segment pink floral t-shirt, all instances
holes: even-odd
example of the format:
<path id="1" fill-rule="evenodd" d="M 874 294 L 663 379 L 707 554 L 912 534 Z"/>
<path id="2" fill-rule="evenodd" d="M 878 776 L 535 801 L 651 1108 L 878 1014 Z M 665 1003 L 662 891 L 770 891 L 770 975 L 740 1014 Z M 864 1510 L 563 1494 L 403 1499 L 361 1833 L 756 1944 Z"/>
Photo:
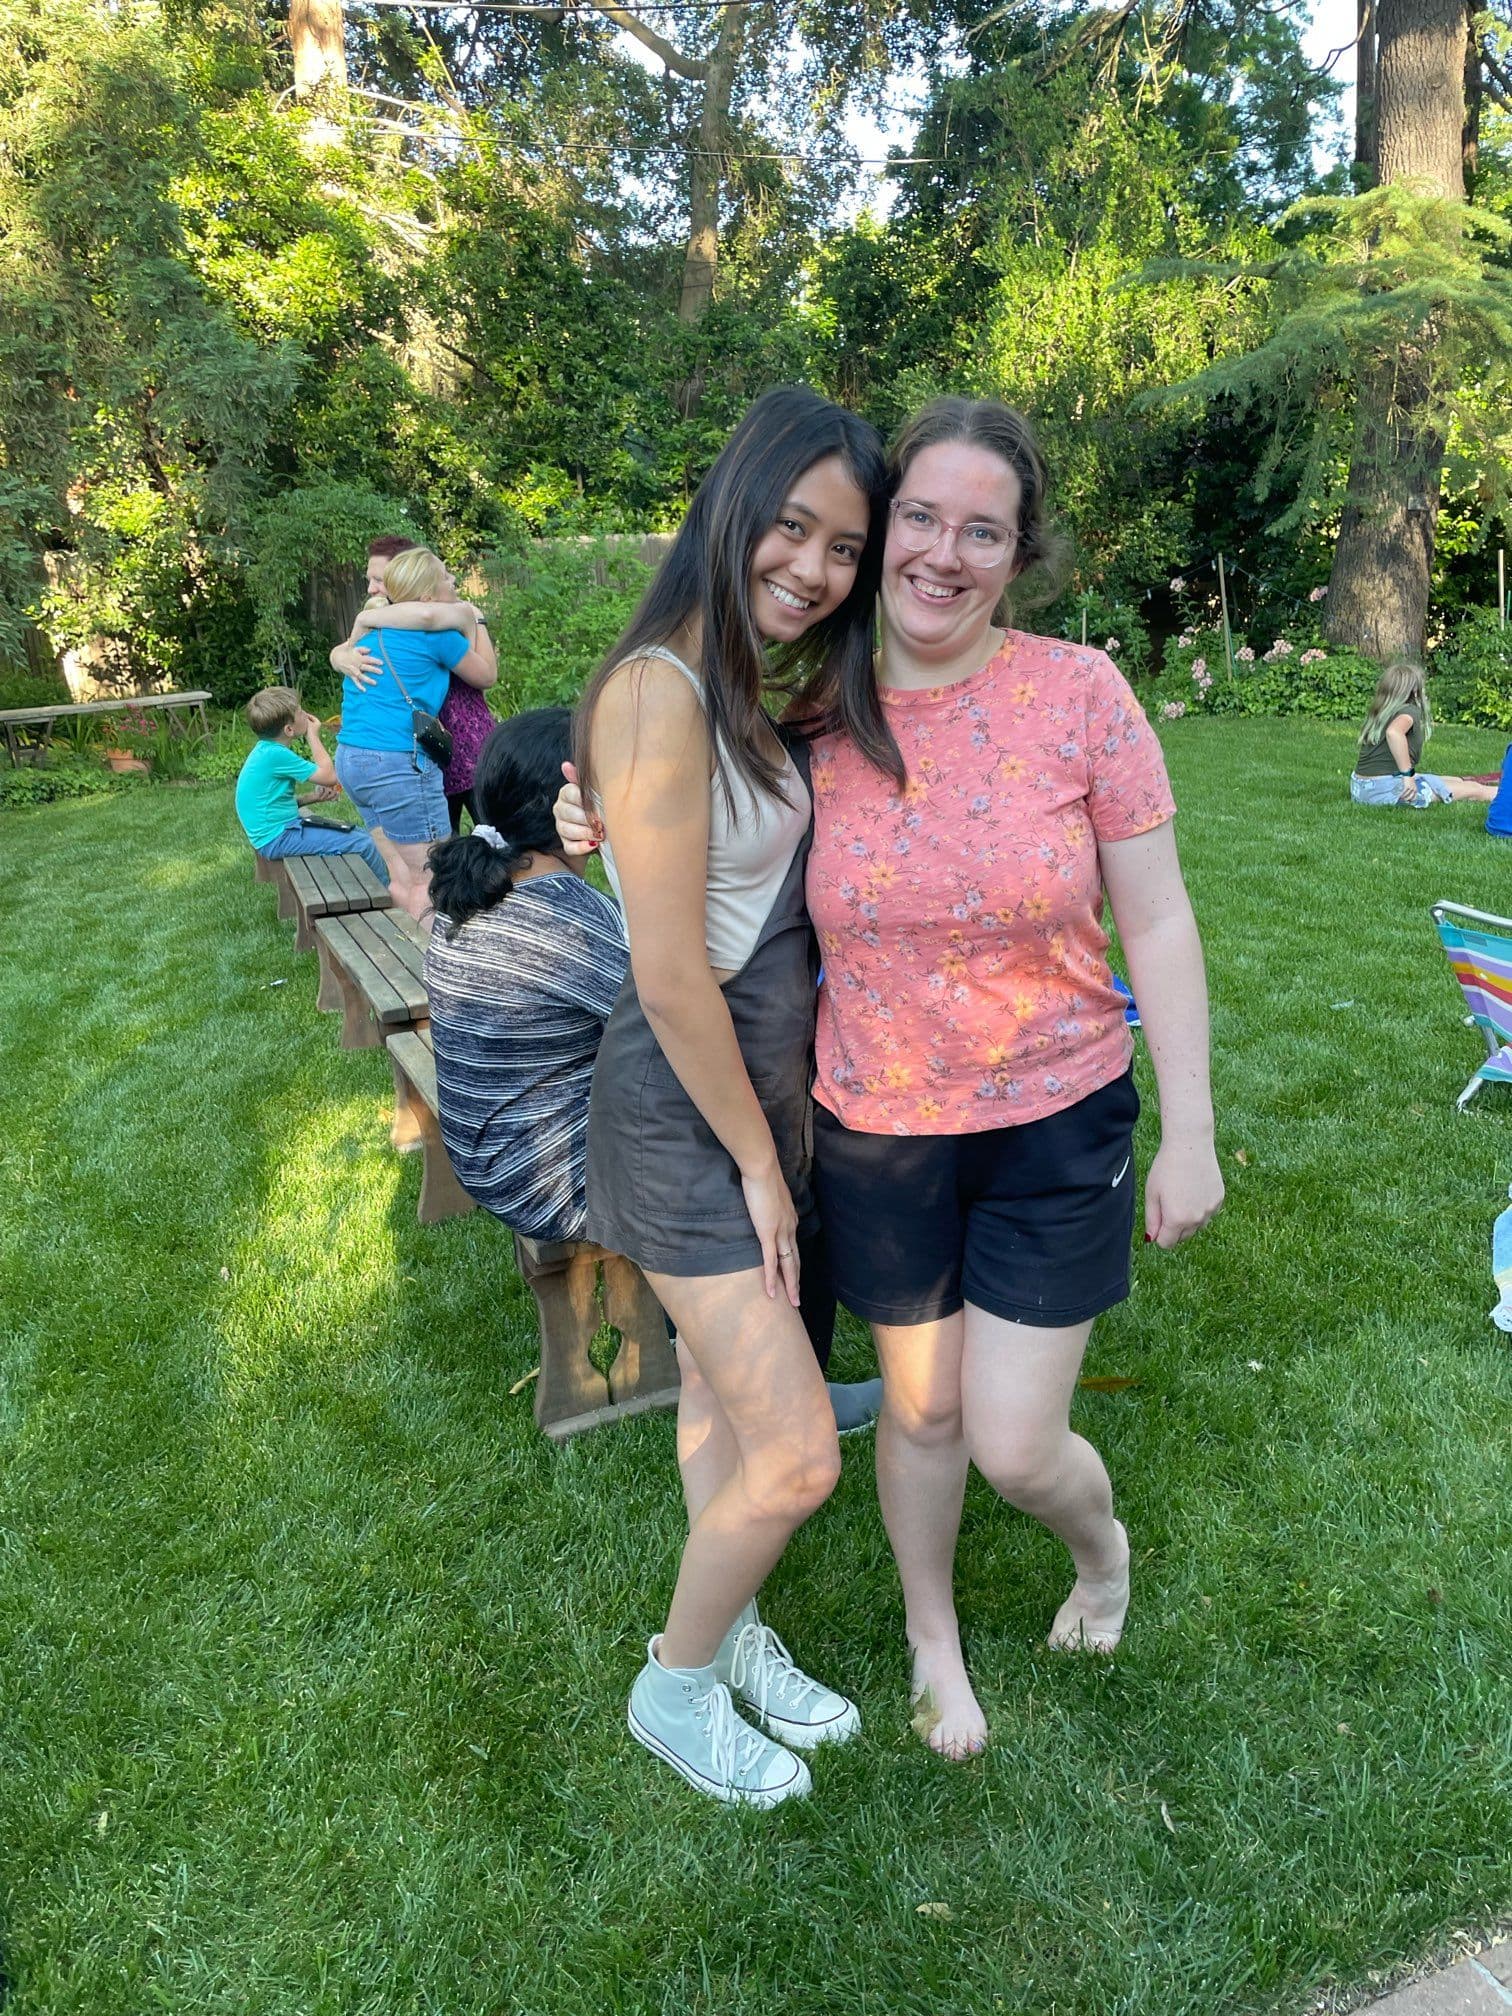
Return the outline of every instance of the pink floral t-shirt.
<path id="1" fill-rule="evenodd" d="M 1068 1107 L 1120 1076 L 1133 1047 L 1107 963 L 1097 842 L 1130 838 L 1170 820 L 1175 809 L 1159 744 L 1127 682 L 1103 652 L 1011 631 L 1002 649 L 978 674 L 942 689 L 883 692 L 887 716 L 907 767 L 902 793 L 838 733 L 814 742 L 812 771 L 816 826 L 805 886 L 825 970 L 818 1011 L 816 1096 L 847 1128 L 868 1133 L 959 1134 L 1024 1123 Z"/>

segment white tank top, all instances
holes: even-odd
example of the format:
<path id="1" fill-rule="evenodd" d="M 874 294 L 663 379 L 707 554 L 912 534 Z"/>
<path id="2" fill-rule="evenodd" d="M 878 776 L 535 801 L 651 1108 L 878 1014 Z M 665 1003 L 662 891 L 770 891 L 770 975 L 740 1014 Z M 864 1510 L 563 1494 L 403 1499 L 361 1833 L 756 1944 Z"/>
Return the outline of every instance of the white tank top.
<path id="1" fill-rule="evenodd" d="M 725 759 L 735 816 L 717 778 L 712 779 L 706 878 L 706 949 L 711 968 L 736 972 L 749 960 L 809 824 L 812 802 L 791 755 L 784 752 L 783 787 L 792 803 L 786 804 L 750 787 Z M 663 660 L 683 673 L 703 700 L 699 674 L 663 647 L 647 646 L 635 656 Z M 611 885 L 623 900 L 613 853 L 606 839 L 600 850 Z"/>

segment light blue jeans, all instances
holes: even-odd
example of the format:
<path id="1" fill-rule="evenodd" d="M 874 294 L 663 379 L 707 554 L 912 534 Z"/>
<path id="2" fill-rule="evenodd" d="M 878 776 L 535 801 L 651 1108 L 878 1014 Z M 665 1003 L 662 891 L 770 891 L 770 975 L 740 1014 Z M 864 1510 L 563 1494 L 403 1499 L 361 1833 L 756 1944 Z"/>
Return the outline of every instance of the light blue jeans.
<path id="1" fill-rule="evenodd" d="M 1432 804 L 1452 802 L 1452 794 L 1442 778 L 1430 773 L 1420 773 L 1413 779 L 1404 779 L 1398 775 L 1365 777 L 1351 775 L 1350 793 L 1353 803 L 1370 806 L 1399 806 L 1405 809 L 1425 809 Z M 1413 795 L 1403 796 L 1403 785 L 1410 782 L 1415 788 Z"/>
<path id="2" fill-rule="evenodd" d="M 388 870 L 371 836 L 362 826 L 345 833 L 322 827 L 308 826 L 296 819 L 270 842 L 256 850 L 262 859 L 275 860 L 301 855 L 326 855 L 357 854 L 381 882 L 388 884 Z"/>
<path id="3" fill-rule="evenodd" d="M 440 769 L 417 748 L 407 752 L 372 750 L 338 742 L 333 762 L 339 782 L 369 828 L 382 831 L 390 841 L 403 845 L 425 844 L 450 837 L 451 826 Z"/>

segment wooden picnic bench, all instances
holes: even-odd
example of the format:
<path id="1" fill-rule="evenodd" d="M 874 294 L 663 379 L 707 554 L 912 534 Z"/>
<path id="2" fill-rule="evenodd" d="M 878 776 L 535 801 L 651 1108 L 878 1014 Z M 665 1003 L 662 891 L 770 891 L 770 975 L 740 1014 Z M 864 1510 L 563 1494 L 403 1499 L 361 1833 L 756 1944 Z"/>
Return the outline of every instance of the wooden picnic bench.
<path id="1" fill-rule="evenodd" d="M 587 1241 L 545 1242 L 514 1235 L 517 1266 L 536 1303 L 541 1343 L 533 1412 L 538 1427 L 554 1441 L 643 1412 L 676 1405 L 681 1381 L 663 1309 L 633 1261 Z M 589 1351 L 596 1342 L 614 1354 L 605 1374 L 593 1364 Z"/>
<path id="2" fill-rule="evenodd" d="M 359 856 L 355 855 L 297 855 L 266 862 L 258 855 L 258 879 L 273 883 L 278 891 L 278 918 L 295 923 L 295 951 L 306 951 L 314 945 L 314 924 L 323 918 L 392 908 L 390 892 Z"/>
<path id="3" fill-rule="evenodd" d="M 344 1048 L 375 1048 L 392 1033 L 430 1020 L 423 975 L 425 932 L 406 912 L 389 909 L 320 918 L 313 926 L 321 970 L 317 1009 L 343 1013 L 341 1041 Z"/>
<path id="4" fill-rule="evenodd" d="M 677 1404 L 680 1379 L 661 1306 L 633 1262 L 587 1241 L 545 1242 L 514 1234 L 516 1262 L 536 1304 L 541 1344 L 533 1409 L 538 1427 L 556 1441 L 633 1414 Z M 395 1082 L 395 1114 L 391 1137 L 401 1153 L 419 1146 L 424 1156 L 418 1218 L 424 1225 L 477 1208 L 456 1178 L 440 1134 L 434 1052 L 429 1025 L 391 1034 L 386 1039 Z M 596 1343 L 601 1361 L 613 1354 L 605 1372 L 597 1369 L 589 1353 Z"/>
<path id="5" fill-rule="evenodd" d="M 440 1133 L 434 1052 L 428 1023 L 387 1035 L 386 1042 L 395 1086 L 395 1111 L 390 1140 L 399 1153 L 421 1150 L 423 1158 L 421 1186 L 417 1217 L 425 1226 L 478 1208 L 457 1180 Z"/>
<path id="6" fill-rule="evenodd" d="M 212 696 L 207 690 L 133 696 L 92 702 L 0 710 L 0 726 L 12 767 L 19 767 L 21 760 L 20 732 L 28 728 L 40 732 L 37 738 L 43 751 L 50 745 L 54 725 L 61 719 L 102 716 L 132 710 L 167 710 L 171 727 L 184 728 L 178 717 L 182 710 L 195 716 L 201 729 L 208 734 L 208 720 L 204 709 Z"/>

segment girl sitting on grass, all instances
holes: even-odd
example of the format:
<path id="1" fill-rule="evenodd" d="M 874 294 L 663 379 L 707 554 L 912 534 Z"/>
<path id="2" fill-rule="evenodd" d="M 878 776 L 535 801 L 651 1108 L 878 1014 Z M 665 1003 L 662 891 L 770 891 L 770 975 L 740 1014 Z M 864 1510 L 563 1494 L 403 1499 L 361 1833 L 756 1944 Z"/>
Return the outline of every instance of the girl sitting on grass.
<path id="1" fill-rule="evenodd" d="M 1463 800 L 1491 801 L 1495 788 L 1468 777 L 1417 771 L 1422 748 L 1433 733 L 1423 667 L 1401 660 L 1386 667 L 1378 681 L 1362 734 L 1349 792 L 1354 803 L 1371 806 L 1399 806 L 1422 810 L 1436 803 Z"/>

